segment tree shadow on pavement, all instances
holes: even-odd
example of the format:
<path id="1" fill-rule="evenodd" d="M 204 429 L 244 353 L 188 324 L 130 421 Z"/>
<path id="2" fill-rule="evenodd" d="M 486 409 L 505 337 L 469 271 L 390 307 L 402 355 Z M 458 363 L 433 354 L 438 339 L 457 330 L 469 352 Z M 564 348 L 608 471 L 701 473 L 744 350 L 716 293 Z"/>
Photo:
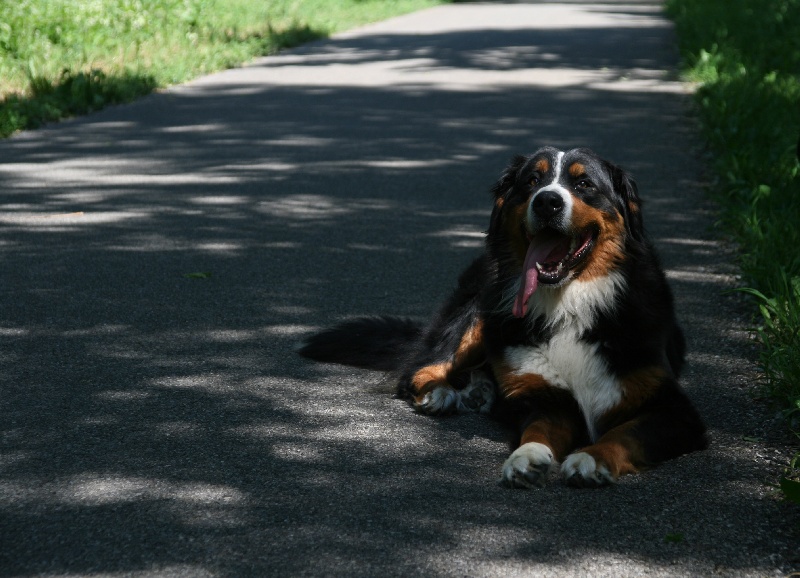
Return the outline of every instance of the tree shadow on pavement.
<path id="1" fill-rule="evenodd" d="M 523 32 L 481 30 L 453 38 L 442 35 L 392 35 L 330 41 L 255 64 L 248 72 L 260 75 L 281 67 L 394 64 L 395 73 L 421 57 L 442 81 L 374 86 L 368 81 L 301 84 L 289 70 L 277 81 L 215 85 L 214 78 L 0 144 L 0 249 L 2 253 L 0 477 L 0 574 L 309 575 L 513 575 L 559 573 L 602 556 L 623 574 L 633 563 L 665 574 L 718 569 L 756 573 L 784 562 L 792 523 L 783 506 L 763 494 L 770 474 L 741 437 L 769 435 L 762 408 L 749 402 L 750 350 L 736 298 L 720 293 L 734 284 L 734 271 L 719 262 L 731 256 L 708 229 L 712 208 L 702 200 L 696 159 L 663 136 L 692 142 L 684 95 L 655 89 L 648 72 L 658 64 L 632 57 L 617 69 L 610 46 L 631 35 L 650 52 L 670 49 L 640 28 Z M 477 416 L 438 420 L 419 416 L 386 392 L 386 379 L 375 373 L 308 363 L 293 354 L 294 346 L 310 330 L 350 316 L 385 313 L 426 318 L 454 285 L 458 272 L 479 252 L 489 213 L 488 189 L 512 155 L 545 145 L 589 147 L 634 171 L 646 202 L 646 219 L 668 266 L 693 351 L 685 385 L 713 427 L 716 446 L 598 492 L 569 490 L 557 482 L 538 492 L 504 490 L 496 481 L 506 452 L 503 431 Z M 598 78 L 546 87 L 511 80 L 483 89 L 448 75 L 454 70 L 504 72 L 530 68 L 605 70 Z"/>

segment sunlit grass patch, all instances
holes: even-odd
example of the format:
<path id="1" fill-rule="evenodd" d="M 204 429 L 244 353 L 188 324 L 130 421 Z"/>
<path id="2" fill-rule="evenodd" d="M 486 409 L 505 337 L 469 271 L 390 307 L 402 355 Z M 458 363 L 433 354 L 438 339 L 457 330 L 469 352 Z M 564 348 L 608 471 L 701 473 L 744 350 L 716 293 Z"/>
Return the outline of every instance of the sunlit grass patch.
<path id="1" fill-rule="evenodd" d="M 441 0 L 283 0 L 258 1 L 254 0 L 0 0 L 0 137 L 67 116 L 84 113 L 112 103 L 129 101 L 160 87 L 182 82 L 202 74 L 238 65 L 258 56 L 267 54 L 358 25 L 441 3 Z"/>

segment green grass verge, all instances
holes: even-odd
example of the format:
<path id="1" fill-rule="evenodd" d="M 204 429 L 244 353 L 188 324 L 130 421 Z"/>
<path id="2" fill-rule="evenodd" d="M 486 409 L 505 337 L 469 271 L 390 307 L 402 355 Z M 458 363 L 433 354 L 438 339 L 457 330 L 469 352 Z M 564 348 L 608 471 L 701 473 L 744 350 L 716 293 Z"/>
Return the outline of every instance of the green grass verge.
<path id="1" fill-rule="evenodd" d="M 797 155 L 800 132 L 800 0 L 667 0 L 667 9 L 675 21 L 680 45 L 689 79 L 699 82 L 696 101 L 713 161 L 715 181 L 711 189 L 721 208 L 721 223 L 740 245 L 741 267 L 748 286 L 745 290 L 754 300 L 760 314 L 758 334 L 761 342 L 760 360 L 766 379 L 765 389 L 781 410 L 795 433 L 800 430 L 800 179 Z"/>
<path id="2" fill-rule="evenodd" d="M 253 58 L 355 26 L 438 4 L 443 0 L 41 0 L 0 0 L 0 138 L 22 129 L 35 128 L 44 123 L 137 98 L 157 88 L 185 81 L 202 74 L 238 65 Z"/>

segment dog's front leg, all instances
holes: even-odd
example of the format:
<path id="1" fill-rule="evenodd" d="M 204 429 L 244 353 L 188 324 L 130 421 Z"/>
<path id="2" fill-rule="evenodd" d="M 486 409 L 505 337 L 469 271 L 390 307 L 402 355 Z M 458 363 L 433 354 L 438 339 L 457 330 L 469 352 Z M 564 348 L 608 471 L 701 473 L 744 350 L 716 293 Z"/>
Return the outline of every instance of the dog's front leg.
<path id="1" fill-rule="evenodd" d="M 706 448 L 708 443 L 703 422 L 691 403 L 672 378 L 666 378 L 637 412 L 627 420 L 608 429 L 597 442 L 581 449 L 566 458 L 561 466 L 561 475 L 569 485 L 577 487 L 595 487 L 607 485 L 616 481 L 619 476 L 638 472 L 680 455 Z"/>
<path id="2" fill-rule="evenodd" d="M 542 487 L 546 484 L 548 477 L 556 462 L 560 461 L 576 447 L 588 441 L 588 434 L 584 420 L 577 405 L 563 390 L 547 387 L 526 398 L 523 403 L 529 408 L 520 421 L 522 427 L 518 447 L 508 458 L 503 465 L 501 482 L 509 487 L 518 488 Z M 515 400 L 515 404 L 519 405 L 519 400 Z"/>
<path id="3" fill-rule="evenodd" d="M 574 487 L 599 487 L 614 483 L 620 475 L 637 472 L 648 464 L 645 452 L 636 432 L 638 420 L 632 420 L 608 432 L 596 443 L 583 448 L 567 457 L 561 465 L 561 475 L 567 484 Z"/>

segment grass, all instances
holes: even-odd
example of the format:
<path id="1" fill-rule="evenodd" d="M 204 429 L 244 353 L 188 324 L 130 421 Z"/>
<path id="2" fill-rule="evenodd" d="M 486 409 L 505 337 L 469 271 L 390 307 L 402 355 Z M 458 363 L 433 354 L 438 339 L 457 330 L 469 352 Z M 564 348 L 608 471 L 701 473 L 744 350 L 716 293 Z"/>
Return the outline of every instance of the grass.
<path id="1" fill-rule="evenodd" d="M 696 99 L 716 178 L 711 190 L 721 206 L 721 224 L 739 243 L 741 268 L 748 286 L 742 290 L 752 298 L 758 321 L 758 335 L 761 345 L 760 362 L 765 378 L 765 390 L 785 417 L 788 425 L 800 438 L 800 166 L 798 162 L 800 130 L 800 0 L 667 0 L 667 9 L 675 21 L 688 77 L 699 83 Z"/>
<path id="2" fill-rule="evenodd" d="M 362 24 L 441 3 L 442 0 L 19 0 L 0 0 L 0 137 L 66 117 L 85 113 L 108 105 L 132 100 L 158 88 L 185 81 L 202 74 L 238 65 L 259 56 Z"/>

